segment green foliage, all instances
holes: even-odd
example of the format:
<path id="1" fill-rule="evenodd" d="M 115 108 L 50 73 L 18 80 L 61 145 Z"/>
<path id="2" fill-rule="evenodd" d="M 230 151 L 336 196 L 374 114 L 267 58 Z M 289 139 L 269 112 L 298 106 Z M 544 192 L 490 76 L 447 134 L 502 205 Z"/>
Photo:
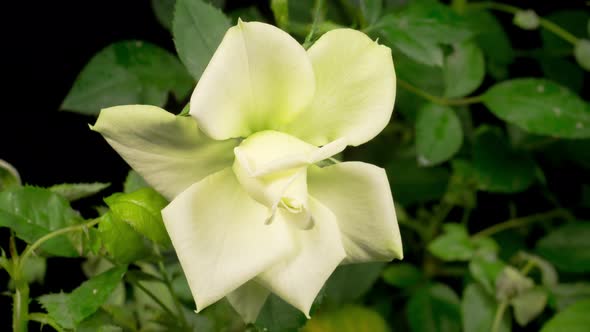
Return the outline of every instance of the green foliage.
<path id="1" fill-rule="evenodd" d="M 389 331 L 386 321 L 375 311 L 359 306 L 354 306 L 348 305 L 336 311 L 323 313 L 309 320 L 306 324 L 300 331 L 303 332 L 351 332 L 362 331 L 385 332 Z"/>
<path id="2" fill-rule="evenodd" d="M 177 0 L 172 30 L 176 47 L 180 58 L 194 79 L 198 80 L 201 76 L 205 68 L 230 25 L 228 18 L 219 10 L 201 0 Z"/>
<path id="3" fill-rule="evenodd" d="M 427 287 L 422 288 L 413 294 L 407 305 L 408 320 L 412 331 L 437 332 L 456 331 L 460 329 L 460 302 L 459 298 L 453 290 L 444 284 L 434 284 Z"/>
<path id="4" fill-rule="evenodd" d="M 38 298 L 39 303 L 48 311 L 50 317 L 54 319 L 58 324 L 65 328 L 73 329 L 85 319 L 98 310 L 103 303 L 107 300 L 127 270 L 126 266 L 111 269 L 83 283 L 71 293 L 61 293 L 44 295 Z"/>
<path id="5" fill-rule="evenodd" d="M 484 191 L 506 193 L 519 192 L 525 190 L 532 184 L 535 179 L 535 174 L 536 166 L 533 159 L 525 152 L 515 150 L 511 146 L 499 128 L 483 126 L 476 131 L 472 148 L 473 160 L 473 166 L 479 189 Z"/>
<path id="6" fill-rule="evenodd" d="M 543 79 L 526 78 L 506 81 L 498 84 L 489 89 L 483 96 L 484 103 L 494 114 L 506 122 L 514 124 L 527 131 L 536 134 L 565 138 L 583 138 L 590 137 L 590 106 L 579 97 L 566 88 L 554 82 Z"/>
<path id="7" fill-rule="evenodd" d="M 570 272 L 585 273 L 590 272 L 590 244 L 588 240 L 590 237 L 590 222 L 578 222 L 564 225 L 548 234 L 537 242 L 536 250 L 544 257 L 559 269 L 565 271 Z"/>
<path id="8" fill-rule="evenodd" d="M 463 138 L 462 128 L 459 119 L 452 108 L 431 104 L 427 104 L 419 110 L 416 121 L 416 146 L 418 162 L 421 166 L 430 166 L 439 164 L 449 159 L 458 151 L 461 146 Z"/>
<path id="9" fill-rule="evenodd" d="M 587 330 L 590 325 L 590 317 L 587 312 L 590 312 L 590 300 L 584 300 L 576 303 L 559 313 L 545 324 L 541 330 L 541 332 L 556 332 L 560 331 L 577 332 L 582 332 Z"/>
<path id="10" fill-rule="evenodd" d="M 122 104 L 149 104 L 159 106 L 164 106 L 168 98 L 168 93 L 172 92 L 178 100 L 182 100 L 189 92 L 193 85 L 190 77 L 177 59 L 167 51 L 155 45 L 142 41 L 123 41 L 110 45 L 95 55 L 84 68 L 77 78 L 71 90 L 65 99 L 61 107 L 62 109 L 91 115 L 97 115 L 101 109 Z"/>
<path id="11" fill-rule="evenodd" d="M 114 179 L 104 206 L 92 207 L 86 197 L 102 198 L 109 183 L 64 183 L 42 188 L 23 186 L 18 171 L 0 159 L 0 225 L 10 239 L 0 250 L 0 268 L 10 276 L 7 289 L 14 301 L 14 315 L 23 327 L 31 319 L 63 329 L 81 331 L 280 331 L 424 331 L 507 332 L 513 330 L 588 331 L 590 306 L 590 224 L 587 220 L 590 203 L 590 110 L 587 88 L 590 65 L 590 14 L 578 8 L 548 12 L 545 8 L 518 8 L 505 2 L 414 0 L 274 0 L 255 6 L 236 8 L 222 0 L 151 0 L 155 19 L 170 32 L 178 55 L 144 41 L 116 41 L 92 57 L 77 78 L 60 108 L 92 116 L 105 107 L 124 104 L 167 106 L 172 113 L 188 117 L 188 98 L 227 30 L 239 20 L 273 22 L 308 47 L 328 30 L 345 27 L 361 30 L 379 43 L 391 47 L 397 79 L 396 98 L 393 119 L 378 137 L 363 146 L 346 148 L 342 159 L 368 161 L 386 169 L 404 242 L 404 261 L 341 265 L 333 272 L 313 304 L 310 319 L 273 293 L 268 297 L 255 323 L 246 325 L 224 298 L 197 314 L 189 283 L 173 251 L 160 211 L 169 203 L 136 172 L 131 170 L 122 184 Z M 47 313 L 28 313 L 29 294 L 37 298 L 39 285 L 54 266 L 47 256 L 76 257 L 89 280 L 71 292 L 38 296 L 38 301 Z M 167 102 L 171 94 L 177 102 Z"/>
<path id="12" fill-rule="evenodd" d="M 133 229 L 156 243 L 166 246 L 170 244 L 170 240 L 164 226 L 160 211 L 168 204 L 168 201 L 161 195 L 151 188 L 143 188 L 127 194 L 117 193 L 104 200 L 111 210 L 112 215 L 116 218 L 124 221 L 133 227 Z"/>
<path id="13" fill-rule="evenodd" d="M 69 201 L 76 201 L 76 200 L 92 196 L 105 189 L 109 187 L 111 183 L 102 183 L 97 182 L 93 183 L 77 183 L 73 184 L 67 183 L 62 184 L 54 185 L 48 188 L 50 190 L 56 193 L 65 198 Z"/>
<path id="14" fill-rule="evenodd" d="M 53 231 L 80 223 L 82 219 L 70 206 L 65 199 L 47 189 L 25 186 L 0 192 L 0 227 L 7 227 L 14 231 L 17 237 L 30 244 Z M 48 240 L 42 244 L 41 249 L 48 254 L 68 257 L 80 256 L 73 241 L 65 235 Z"/>

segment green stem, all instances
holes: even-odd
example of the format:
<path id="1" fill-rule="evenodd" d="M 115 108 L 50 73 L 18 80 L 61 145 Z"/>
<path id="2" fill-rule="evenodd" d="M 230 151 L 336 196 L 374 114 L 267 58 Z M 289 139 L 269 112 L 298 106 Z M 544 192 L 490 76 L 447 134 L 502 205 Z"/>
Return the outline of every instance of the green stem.
<path id="1" fill-rule="evenodd" d="M 133 278 L 126 278 L 129 282 L 140 289 L 162 308 L 170 317 L 176 317 L 176 316 L 173 311 L 169 308 L 154 294 L 146 288 L 137 280 Z"/>
<path id="2" fill-rule="evenodd" d="M 510 219 L 504 222 L 496 224 L 485 229 L 473 235 L 472 238 L 479 238 L 489 236 L 508 229 L 521 227 L 531 223 L 539 221 L 543 221 L 547 219 L 560 216 L 565 217 L 569 216 L 569 214 L 566 210 L 560 209 L 556 209 L 550 211 L 531 215 L 524 217 Z"/>
<path id="3" fill-rule="evenodd" d="M 177 311 L 182 321 L 183 326 L 189 329 L 189 324 L 184 314 L 184 311 L 182 305 L 179 300 L 174 291 L 172 285 L 172 281 L 160 258 L 158 261 L 158 266 L 160 270 L 164 283 L 170 293 Z M 156 252 L 158 256 L 162 257 L 157 247 L 155 247 Z"/>
<path id="4" fill-rule="evenodd" d="M 28 314 L 29 296 L 29 286 L 26 281 L 20 278 L 20 271 L 16 271 L 14 280 L 16 290 L 13 296 L 13 332 L 26 332 L 28 327 L 29 313 Z"/>
<path id="5" fill-rule="evenodd" d="M 80 231 L 90 228 L 99 223 L 100 219 L 95 219 L 83 224 L 75 225 L 67 227 L 51 232 L 40 238 L 35 242 L 31 245 L 26 247 L 22 255 L 20 260 L 20 264 L 19 268 L 23 265 L 25 260 L 31 255 L 33 251 L 43 244 L 45 242 L 57 236 L 71 232 Z"/>
<path id="6" fill-rule="evenodd" d="M 60 332 L 64 332 L 65 330 L 50 317 L 47 314 L 43 313 L 31 313 L 30 315 L 29 313 L 29 318 L 31 321 L 35 321 L 40 323 L 43 325 L 48 325 L 55 329 L 56 331 Z"/>
<path id="7" fill-rule="evenodd" d="M 23 332 L 27 331 L 28 321 L 31 318 L 28 312 L 29 296 L 29 285 L 21 276 L 23 267 L 26 261 L 31 254 L 45 242 L 55 237 L 66 233 L 83 230 L 95 225 L 99 222 L 99 218 L 86 223 L 72 226 L 60 229 L 47 234 L 40 238 L 32 244 L 26 247 L 21 256 L 19 258 L 13 238 L 10 244 L 11 250 L 11 254 L 13 258 L 14 266 L 12 277 L 15 284 L 15 292 L 13 296 L 13 332 Z M 38 315 L 33 317 L 39 318 Z"/>
<path id="8" fill-rule="evenodd" d="M 398 78 L 397 82 L 400 87 L 413 93 L 424 99 L 436 104 L 446 106 L 459 106 L 480 103 L 482 100 L 481 96 L 476 96 L 464 98 L 449 99 L 432 95 L 423 90 L 416 87 L 408 82 Z"/>
<path id="9" fill-rule="evenodd" d="M 311 44 L 312 39 L 317 29 L 318 25 L 321 20 L 321 11 L 324 5 L 324 0 L 316 0 L 315 2 L 313 20 L 309 33 L 307 35 L 303 44 L 304 48 L 308 48 Z"/>
<path id="10" fill-rule="evenodd" d="M 508 301 L 507 300 L 503 300 L 499 305 L 494 318 L 491 330 L 491 332 L 498 332 L 500 328 L 501 322 L 505 311 L 508 305 Z"/>
<path id="11" fill-rule="evenodd" d="M 440 226 L 451 211 L 454 205 L 443 202 L 438 207 L 430 222 L 428 230 L 428 237 L 429 241 L 434 238 L 437 234 L 439 230 Z"/>
<path id="12" fill-rule="evenodd" d="M 541 17 L 539 19 L 540 26 L 555 34 L 557 36 L 573 45 L 577 44 L 578 40 L 577 37 L 553 22 Z M 478 3 L 473 3 L 468 6 L 472 8 L 490 9 L 504 12 L 512 14 L 515 14 L 523 10 L 521 8 L 505 4 L 493 2 L 482 2 Z"/>

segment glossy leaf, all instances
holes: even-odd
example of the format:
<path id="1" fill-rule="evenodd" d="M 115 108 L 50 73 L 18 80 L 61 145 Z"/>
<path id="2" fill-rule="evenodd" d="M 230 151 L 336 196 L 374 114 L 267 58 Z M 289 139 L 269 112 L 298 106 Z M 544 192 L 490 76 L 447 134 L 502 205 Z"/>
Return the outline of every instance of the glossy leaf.
<path id="1" fill-rule="evenodd" d="M 151 5 L 155 15 L 159 23 L 168 30 L 172 30 L 172 24 L 174 13 L 175 3 L 176 5 L 176 0 L 151 0 Z"/>
<path id="2" fill-rule="evenodd" d="M 463 134 L 461 124 L 453 109 L 443 106 L 432 104 L 428 104 L 419 110 L 416 122 L 416 146 L 418 162 L 421 166 L 430 166 L 439 164 L 451 158 L 460 149 L 463 139 Z"/>
<path id="3" fill-rule="evenodd" d="M 110 45 L 96 54 L 82 70 L 62 105 L 60 109 L 92 115 L 97 115 L 101 109 L 122 104 L 150 104 L 160 106 L 164 106 L 168 98 L 168 93 L 172 92 L 178 99 L 183 99 L 194 85 L 190 77 L 177 59 L 167 51 L 153 44 L 141 41 L 122 41 Z"/>
<path id="4" fill-rule="evenodd" d="M 133 227 L 136 231 L 157 243 L 163 245 L 169 245 L 170 241 L 162 220 L 161 211 L 168 203 L 165 198 L 151 188 L 143 188 L 134 192 L 126 194 L 117 193 L 105 199 L 105 201 L 111 210 L 112 215 L 126 222 Z"/>
<path id="5" fill-rule="evenodd" d="M 0 192 L 0 227 L 7 227 L 12 229 L 19 238 L 30 244 L 47 234 L 56 230 L 81 223 L 83 219 L 70 206 L 64 198 L 46 189 L 26 186 Z M 43 251 L 53 255 L 69 257 L 79 256 L 72 240 L 66 235 L 61 235 L 45 242 L 40 247 Z"/>
<path id="6" fill-rule="evenodd" d="M 180 58 L 195 80 L 199 80 L 204 70 L 221 41 L 225 33 L 230 28 L 230 23 L 228 19 L 220 10 L 201 0 L 177 0 L 173 24 L 173 30 L 174 41 Z"/>
<path id="7" fill-rule="evenodd" d="M 448 44 L 463 41 L 470 37 L 472 33 L 463 19 L 446 6 L 436 3 L 414 3 L 400 12 L 386 15 L 377 22 L 374 27 L 384 38 L 387 45 L 397 49 L 414 60 L 427 65 L 443 66 L 443 53 L 438 43 L 444 43 Z"/>
<path id="8" fill-rule="evenodd" d="M 526 78 L 521 78 L 502 82 L 492 87 L 482 96 L 484 104 L 497 116 L 504 121 L 514 124 L 531 133 L 563 138 L 579 138 L 590 137 L 590 106 L 578 96 L 559 84 L 544 79 Z"/>
<path id="9" fill-rule="evenodd" d="M 114 216 L 110 213 L 103 215 L 99 224 L 99 235 L 105 248 L 112 258 L 116 261 L 123 264 L 130 263 L 145 256 L 148 252 L 147 247 L 142 236 L 133 229 L 130 225 Z"/>
<path id="10" fill-rule="evenodd" d="M 569 283 L 559 284 L 551 287 L 550 292 L 551 294 L 550 303 L 557 311 L 561 311 L 573 304 L 577 302 L 582 300 L 586 300 L 590 299 L 590 283 L 584 282 L 578 282 L 574 283 Z"/>
<path id="11" fill-rule="evenodd" d="M 73 329 L 86 318 L 95 313 L 107 299 L 121 280 L 127 269 L 126 265 L 109 270 L 83 283 L 77 288 L 69 294 L 64 293 L 44 295 L 38 298 L 39 303 L 48 311 L 50 317 L 54 319 L 58 324 L 65 328 Z"/>
<path id="12" fill-rule="evenodd" d="M 495 295 L 496 280 L 506 265 L 505 263 L 500 260 L 494 255 L 476 255 L 469 263 L 469 270 L 474 279 L 478 282 L 489 295 Z"/>
<path id="13" fill-rule="evenodd" d="M 574 56 L 579 65 L 587 71 L 590 71 L 590 40 L 586 39 L 580 39 L 576 44 L 574 50 Z"/>
<path id="14" fill-rule="evenodd" d="M 484 56 L 482 51 L 473 41 L 468 41 L 462 43 L 454 44 L 452 52 L 445 57 L 445 62 L 443 72 L 445 83 L 445 91 L 444 95 L 447 97 L 462 97 L 470 94 L 478 88 L 482 84 L 485 74 L 485 69 Z"/>

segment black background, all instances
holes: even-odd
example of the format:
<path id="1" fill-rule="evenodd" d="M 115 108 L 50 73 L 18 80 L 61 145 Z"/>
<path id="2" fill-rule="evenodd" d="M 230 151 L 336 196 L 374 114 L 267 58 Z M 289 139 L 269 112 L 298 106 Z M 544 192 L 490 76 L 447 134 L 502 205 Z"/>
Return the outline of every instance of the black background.
<path id="1" fill-rule="evenodd" d="M 113 42 L 132 39 L 148 41 L 172 51 L 174 47 L 170 33 L 157 22 L 151 8 L 149 0 L 127 0 L 73 1 L 15 1 L 2 3 L 1 12 L 2 35 L 0 56 L 2 57 L 0 117 L 0 157 L 16 167 L 25 183 L 43 186 L 67 182 L 88 182 L 97 181 L 114 183 L 110 191 L 119 190 L 129 168 L 98 134 L 88 130 L 88 124 L 94 122 L 94 118 L 57 110 L 80 71 L 93 55 Z M 77 286 L 84 278 L 78 266 L 70 260 L 50 259 L 44 286 L 32 286 L 32 298 L 47 292 L 69 291 Z M 583 1 L 512 1 L 516 6 L 536 8 L 541 15 L 557 9 L 584 8 Z M 539 46 L 538 34 L 511 28 L 510 35 L 520 48 Z M 10 297 L 0 296 L 0 330 L 9 329 L 10 315 Z M 257 3 L 268 14 L 266 1 L 228 1 L 228 7 L 233 8 Z M 519 70 L 532 73 L 539 72 L 535 64 L 523 62 Z M 0 228 L 0 242 L 5 249 L 8 232 Z M 5 290 L 6 274 L 0 271 L 0 290 Z M 33 302 L 31 310 L 40 310 Z M 500 15 L 506 22 L 510 17 Z"/>

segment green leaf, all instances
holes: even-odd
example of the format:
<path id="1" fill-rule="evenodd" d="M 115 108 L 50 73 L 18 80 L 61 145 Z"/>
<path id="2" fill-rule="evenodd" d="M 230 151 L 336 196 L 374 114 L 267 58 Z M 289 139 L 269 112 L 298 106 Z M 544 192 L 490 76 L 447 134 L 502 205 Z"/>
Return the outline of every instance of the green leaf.
<path id="1" fill-rule="evenodd" d="M 176 57 L 158 46 L 142 41 L 122 41 L 110 45 L 96 54 L 84 68 L 77 78 L 72 88 L 62 104 L 61 109 L 92 115 L 97 115 L 102 108 L 124 104 L 148 104 L 163 107 L 168 97 L 168 92 L 172 91 L 178 100 L 183 99 L 193 86 L 193 82 Z"/>
<path id="2" fill-rule="evenodd" d="M 115 261 L 125 264 L 133 262 L 147 255 L 148 250 L 145 244 L 144 238 L 138 233 L 127 223 L 117 218 L 110 213 L 101 216 L 101 220 L 99 224 L 99 234 L 105 248 Z"/>
<path id="3" fill-rule="evenodd" d="M 443 53 L 438 43 L 450 44 L 465 40 L 471 37 L 472 33 L 463 18 L 454 13 L 449 7 L 436 3 L 418 3 L 414 2 L 402 11 L 386 15 L 379 20 L 372 29 L 377 30 L 384 39 L 386 44 L 397 49 L 414 60 L 427 65 L 443 66 Z"/>
<path id="4" fill-rule="evenodd" d="M 438 237 L 428 245 L 428 250 L 435 256 L 445 261 L 468 261 L 473 255 L 475 248 L 471 241 L 468 233 L 464 226 L 460 224 L 451 224 L 443 224 L 444 234 Z"/>
<path id="5" fill-rule="evenodd" d="M 386 332 L 390 331 L 385 320 L 376 312 L 367 308 L 359 306 L 348 305 L 335 311 L 323 313 L 313 316 L 300 331 L 303 332 L 355 332 L 359 331 Z"/>
<path id="6" fill-rule="evenodd" d="M 566 272 L 583 273 L 590 272 L 590 242 L 587 240 L 590 239 L 590 222 L 576 222 L 561 226 L 557 229 L 552 231 L 544 237 L 539 240 L 536 245 L 536 251 L 559 269 Z"/>
<path id="7" fill-rule="evenodd" d="M 73 210 L 64 198 L 46 189 L 24 186 L 0 192 L 0 227 L 9 227 L 15 232 L 17 237 L 30 244 L 51 232 L 56 230 L 81 223 L 82 219 L 77 212 Z M 43 243 L 40 248 L 45 252 L 54 255 L 68 257 L 75 257 L 79 256 L 72 240 L 66 235 L 62 235 L 53 238 Z"/>
<path id="8" fill-rule="evenodd" d="M 449 173 L 447 169 L 440 167 L 424 168 L 418 167 L 416 160 L 413 158 L 400 158 L 392 161 L 386 168 L 392 191 L 396 201 L 403 205 L 407 205 L 435 200 L 441 198 L 445 192 L 449 178 Z"/>
<path id="9" fill-rule="evenodd" d="M 504 78 L 507 74 L 507 66 L 514 60 L 514 52 L 512 48 L 510 40 L 502 25 L 494 15 L 487 11 L 479 10 L 468 10 L 464 16 L 475 35 L 474 39 L 481 49 L 486 57 L 488 66 L 487 69 L 495 78 Z"/>
<path id="10" fill-rule="evenodd" d="M 378 279 L 384 266 L 384 263 L 362 263 L 360 264 L 351 264 L 339 266 L 333 273 L 325 284 L 324 302 L 334 305 L 338 305 L 356 300 L 366 293 Z"/>
<path id="11" fill-rule="evenodd" d="M 540 288 L 534 288 L 526 292 L 515 297 L 510 303 L 513 307 L 515 319 L 520 326 L 524 326 L 528 324 L 539 315 L 542 313 L 547 303 L 547 295 L 546 291 Z"/>
<path id="12" fill-rule="evenodd" d="M 177 0 L 151 0 L 151 5 L 157 20 L 164 27 L 168 30 L 172 30 L 172 24 L 174 12 L 174 8 Z"/>
<path id="13" fill-rule="evenodd" d="M 467 41 L 462 43 L 454 44 L 452 52 L 446 56 L 443 71 L 445 86 L 445 91 L 444 95 L 447 97 L 462 97 L 468 95 L 474 91 L 482 84 L 485 74 L 485 69 L 484 56 L 482 50 L 472 41 Z"/>
<path id="14" fill-rule="evenodd" d="M 300 327 L 304 325 L 306 321 L 306 317 L 299 311 L 285 302 L 273 293 L 271 293 L 260 312 L 255 325 L 258 327 L 267 331 L 283 331 L 285 332 L 298 331 Z"/>
<path id="15" fill-rule="evenodd" d="M 574 50 L 574 56 L 579 65 L 587 71 L 590 71 L 590 40 L 586 39 L 580 39 L 576 44 Z"/>
<path id="16" fill-rule="evenodd" d="M 226 32 L 230 27 L 230 23 L 227 17 L 218 9 L 200 0 L 179 0 L 177 1 L 173 24 L 173 30 L 174 41 L 180 58 L 195 80 L 199 80 L 203 72 L 221 41 Z"/>
<path id="17" fill-rule="evenodd" d="M 416 147 L 418 158 L 418 163 L 422 166 L 430 166 L 439 164 L 451 158 L 460 148 L 463 140 L 463 136 L 461 124 L 453 109 L 443 106 L 432 104 L 428 104 L 419 110 L 416 122 Z"/>
<path id="18" fill-rule="evenodd" d="M 493 86 L 482 96 L 483 102 L 496 116 L 525 130 L 535 134 L 548 135 L 561 138 L 579 138 L 590 137 L 590 106 L 578 96 L 559 84 L 544 79 L 526 78 L 521 78 L 503 82 Z"/>
<path id="19" fill-rule="evenodd" d="M 409 288 L 417 285 L 426 280 L 425 277 L 421 271 L 413 265 L 408 263 L 397 263 L 388 266 L 383 272 L 383 280 L 388 284 L 396 287 L 403 288 Z"/>
<path id="20" fill-rule="evenodd" d="M 21 185 L 21 181 L 20 176 L 16 169 L 12 165 L 1 159 L 0 160 L 0 191 L 6 190 L 13 187 L 17 187 Z"/>
<path id="21" fill-rule="evenodd" d="M 63 327 L 73 329 L 80 323 L 99 309 L 101 305 L 105 302 L 121 280 L 127 269 L 127 266 L 120 266 L 107 271 L 91 279 L 86 281 L 73 291 L 68 294 L 63 293 L 44 295 L 38 298 L 39 303 L 46 309 L 50 317 Z"/>
<path id="22" fill-rule="evenodd" d="M 472 283 L 465 288 L 461 304 L 461 308 L 464 332 L 486 332 L 491 331 L 494 318 L 498 309 L 498 305 L 494 299 L 494 298 L 487 294 L 483 288 L 479 285 Z M 507 309 L 502 317 L 499 328 L 496 332 L 507 332 L 511 331 L 511 322 L 510 313 Z"/>
<path id="23" fill-rule="evenodd" d="M 590 312 L 590 299 L 580 301 L 570 306 L 556 315 L 546 323 L 545 323 L 540 332 L 560 332 L 564 331 L 571 332 L 587 332 L 590 325 L 590 315 L 587 314 Z"/>
<path id="24" fill-rule="evenodd" d="M 136 171 L 132 170 L 130 170 L 125 180 L 124 185 L 124 193 L 130 193 L 134 192 L 138 190 L 149 186 L 143 178 Z"/>
<path id="25" fill-rule="evenodd" d="M 527 154 L 521 151 L 516 151 L 511 148 L 506 138 L 498 128 L 483 126 L 476 130 L 475 139 L 472 147 L 473 161 L 473 165 L 476 175 L 479 189 L 491 192 L 508 193 L 524 191 L 534 182 L 536 166 L 531 157 Z"/>
<path id="26" fill-rule="evenodd" d="M 56 193 L 65 198 L 69 201 L 75 201 L 82 198 L 90 197 L 103 190 L 110 186 L 110 183 L 105 183 L 95 182 L 93 183 L 66 183 L 62 184 L 54 185 L 48 188 L 50 190 L 55 193 Z"/>
<path id="27" fill-rule="evenodd" d="M 433 284 L 426 288 L 422 288 L 413 294 L 408 303 L 407 308 L 408 319 L 411 330 L 415 332 L 433 332 L 458 331 L 460 328 L 460 300 L 453 290 L 444 284 Z"/>
<path id="28" fill-rule="evenodd" d="M 558 284 L 550 288 L 553 305 L 552 305 L 557 311 L 561 311 L 567 307 L 581 300 L 590 299 L 590 283 L 579 282 L 575 283 Z"/>
<path id="29" fill-rule="evenodd" d="M 161 211 L 168 203 L 166 199 L 154 190 L 150 188 L 143 188 L 128 194 L 117 193 L 105 199 L 105 201 L 114 216 L 126 222 L 133 227 L 136 231 L 157 243 L 166 246 L 170 245 L 170 240 L 162 220 Z"/>
<path id="30" fill-rule="evenodd" d="M 469 270 L 474 279 L 479 283 L 488 294 L 493 295 L 495 294 L 495 288 L 497 278 L 506 266 L 504 262 L 500 260 L 494 255 L 483 254 L 485 255 L 475 255 L 469 264 Z"/>

